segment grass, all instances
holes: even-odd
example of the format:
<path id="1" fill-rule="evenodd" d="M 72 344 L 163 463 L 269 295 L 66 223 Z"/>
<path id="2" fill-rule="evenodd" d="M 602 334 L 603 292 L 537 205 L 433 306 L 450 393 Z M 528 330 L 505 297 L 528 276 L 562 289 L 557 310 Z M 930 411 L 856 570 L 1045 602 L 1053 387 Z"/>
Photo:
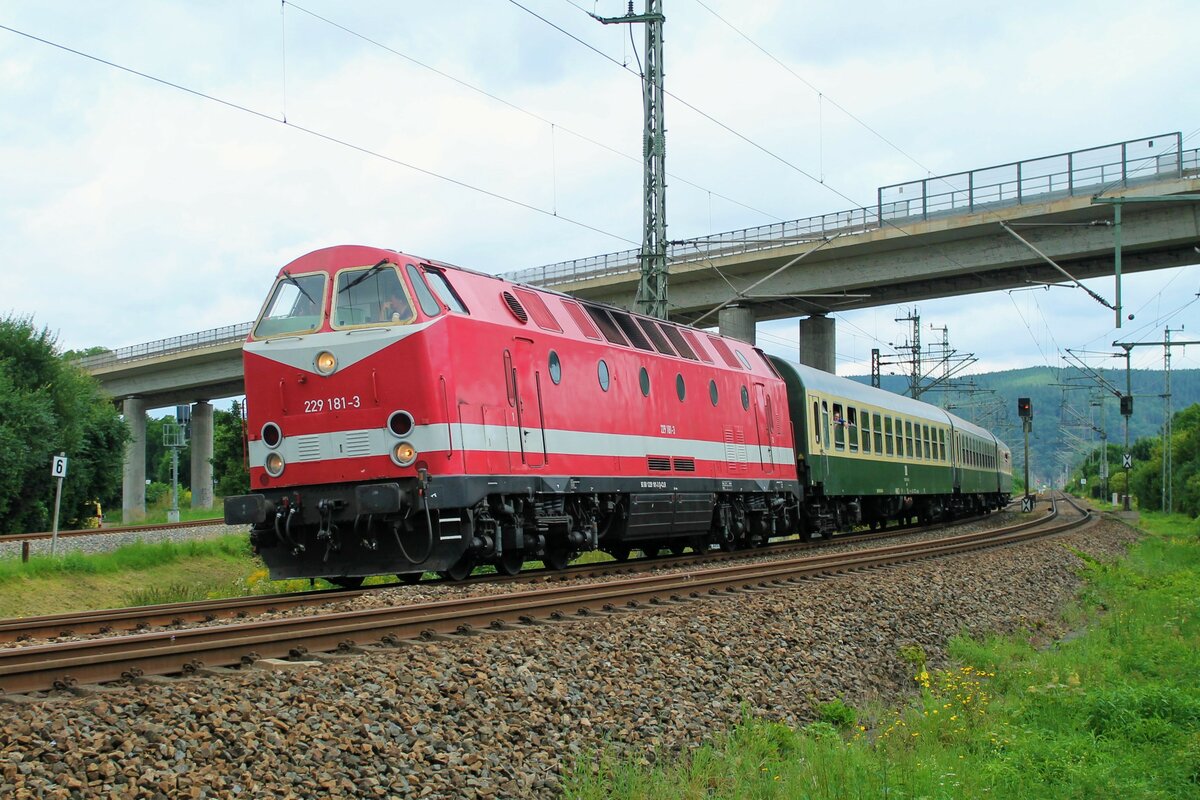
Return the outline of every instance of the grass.
<path id="1" fill-rule="evenodd" d="M 640 763 L 609 748 L 578 765 L 567 778 L 567 796 L 577 798 L 959 798 L 1200 798 L 1200 694 L 1195 686 L 1200 660 L 1200 521 L 1144 512 L 1141 523 L 1149 533 L 1126 560 L 1111 565 L 1085 559 L 1086 588 L 1069 620 L 1082 632 L 1048 649 L 1034 650 L 1026 637 L 953 640 L 950 650 L 955 666 L 941 670 L 928 669 L 922 651 L 913 647 L 898 655 L 912 666 L 915 697 L 902 707 L 852 709 L 839 701 L 819 708 L 818 721 L 797 730 L 756 716 L 749 708 L 735 730 L 682 759 Z"/>

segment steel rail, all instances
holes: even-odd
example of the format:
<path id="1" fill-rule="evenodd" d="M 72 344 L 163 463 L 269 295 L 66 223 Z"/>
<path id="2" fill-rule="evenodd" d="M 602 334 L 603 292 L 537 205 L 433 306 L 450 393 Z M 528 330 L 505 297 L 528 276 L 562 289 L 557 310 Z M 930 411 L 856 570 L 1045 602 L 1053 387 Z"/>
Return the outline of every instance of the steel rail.
<path id="1" fill-rule="evenodd" d="M 456 632 L 469 632 L 490 625 L 501 628 L 512 623 L 614 610 L 621 604 L 666 603 L 774 586 L 785 586 L 818 575 L 890 565 L 1022 541 L 1067 530 L 1092 519 L 1089 512 L 1071 523 L 1042 529 L 1053 516 L 994 531 L 952 537 L 916 544 L 763 563 L 731 565 L 708 570 L 636 577 L 606 583 L 551 587 L 496 596 L 466 598 L 395 608 L 372 609 L 309 617 L 302 617 L 35 646 L 0 651 L 0 685 L 8 692 L 28 692 L 67 687 L 77 682 L 107 682 L 147 674 L 164 675 L 272 658 L 303 656 L 307 651 L 348 651 L 370 642 L 390 643 Z"/>
<path id="2" fill-rule="evenodd" d="M 183 602 L 4 619 L 0 619 L 0 643 L 96 634 L 142 631 L 149 628 L 208 622 L 221 618 L 244 617 L 300 607 L 352 599 L 362 595 L 406 586 L 398 581 L 351 589 L 321 589 Z M 790 540 L 759 548 L 586 564 L 577 564 L 560 571 L 544 569 L 528 570 L 513 576 L 496 574 L 480 575 L 453 585 L 467 587 L 476 585 L 565 580 L 626 574 L 687 565 L 775 555 L 825 546 L 862 542 L 928 532 L 984 519 L 976 518 L 913 528 L 902 528 L 842 535 L 826 540 L 806 542 Z M 424 585 L 443 585 L 446 581 L 427 581 Z"/>

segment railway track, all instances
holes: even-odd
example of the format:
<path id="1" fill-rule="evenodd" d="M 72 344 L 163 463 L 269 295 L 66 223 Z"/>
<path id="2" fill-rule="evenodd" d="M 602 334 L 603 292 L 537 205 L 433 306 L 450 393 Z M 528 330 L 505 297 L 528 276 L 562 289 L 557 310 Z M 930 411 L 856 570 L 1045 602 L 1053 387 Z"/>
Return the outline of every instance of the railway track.
<path id="1" fill-rule="evenodd" d="M 10 694 L 60 689 L 92 691 L 80 685 L 123 680 L 147 680 L 146 676 L 199 673 L 268 659 L 321 660 L 404 645 L 407 640 L 433 639 L 451 634 L 477 634 L 595 614 L 612 614 L 653 604 L 689 602 L 794 585 L 817 576 L 870 569 L 1019 542 L 1063 532 L 1090 522 L 1091 512 L 1076 507 L 1075 519 L 1059 522 L 1057 504 L 1047 516 L 996 530 L 836 554 L 812 555 L 766 562 L 731 564 L 674 573 L 640 575 L 606 582 L 550 586 L 507 594 L 461 598 L 406 606 L 277 619 L 30 646 L 0 651 L 0 687 Z"/>
<path id="2" fill-rule="evenodd" d="M 362 595 L 406 586 L 398 582 L 351 589 L 326 589 L 88 611 L 0 620 L 0 643 L 94 635 L 139 632 L 156 628 L 211 622 L 218 619 L 241 618 L 351 600 Z M 984 519 L 975 518 L 914 528 L 897 528 L 839 536 L 831 540 L 786 541 L 751 550 L 713 551 L 706 554 L 693 554 L 574 565 L 558 572 L 546 569 L 527 570 L 513 577 L 494 574 L 479 575 L 451 585 L 462 587 L 482 585 L 574 580 L 634 574 L 648 571 L 726 562 L 739 559 L 776 556 L 808 551 L 825 546 L 864 542 L 925 533 Z"/>
<path id="3" fill-rule="evenodd" d="M 225 524 L 223 518 L 212 519 L 195 520 L 173 523 L 156 523 L 126 526 L 81 529 L 77 530 L 60 530 L 57 534 L 59 540 L 85 536 L 101 536 L 165 530 L 176 530 Z M 8 534 L 0 535 L 0 544 L 49 539 L 54 535 L 51 531 L 17 534 Z"/>

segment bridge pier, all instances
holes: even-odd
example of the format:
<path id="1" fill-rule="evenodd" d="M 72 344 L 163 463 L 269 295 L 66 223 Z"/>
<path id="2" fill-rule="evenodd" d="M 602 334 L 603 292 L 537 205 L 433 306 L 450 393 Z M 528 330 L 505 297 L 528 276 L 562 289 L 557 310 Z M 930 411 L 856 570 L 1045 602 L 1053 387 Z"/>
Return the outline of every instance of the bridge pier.
<path id="1" fill-rule="evenodd" d="M 832 374 L 836 374 L 836 334 L 835 321 L 822 313 L 799 320 L 799 339 L 800 363 Z"/>
<path id="2" fill-rule="evenodd" d="M 746 342 L 752 345 L 756 345 L 756 318 L 753 308 L 735 305 L 723 307 L 718 313 L 718 326 L 720 334 Z"/>
<path id="3" fill-rule="evenodd" d="M 131 433 L 131 437 L 127 443 L 123 470 L 122 513 L 123 521 L 127 523 L 137 522 L 145 518 L 146 474 L 146 403 L 142 397 L 126 397 L 122 403 L 122 413 Z"/>
<path id="4" fill-rule="evenodd" d="M 201 400 L 193 404 L 191 415 L 191 435 L 190 439 L 191 461 L 190 466 L 192 498 L 191 502 L 192 508 L 210 509 L 213 505 L 213 407 L 209 401 Z"/>

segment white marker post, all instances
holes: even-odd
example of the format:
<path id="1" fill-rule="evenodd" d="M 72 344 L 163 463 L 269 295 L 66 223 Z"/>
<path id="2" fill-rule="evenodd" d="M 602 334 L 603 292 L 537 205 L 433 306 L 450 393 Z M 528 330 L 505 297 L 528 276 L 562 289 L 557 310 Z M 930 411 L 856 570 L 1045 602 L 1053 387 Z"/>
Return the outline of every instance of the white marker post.
<path id="1" fill-rule="evenodd" d="M 51 556 L 55 556 L 59 519 L 61 496 L 63 480 L 67 473 L 68 460 L 64 452 L 52 458 L 52 477 L 57 478 L 57 486 L 54 513 L 51 546 Z"/>

